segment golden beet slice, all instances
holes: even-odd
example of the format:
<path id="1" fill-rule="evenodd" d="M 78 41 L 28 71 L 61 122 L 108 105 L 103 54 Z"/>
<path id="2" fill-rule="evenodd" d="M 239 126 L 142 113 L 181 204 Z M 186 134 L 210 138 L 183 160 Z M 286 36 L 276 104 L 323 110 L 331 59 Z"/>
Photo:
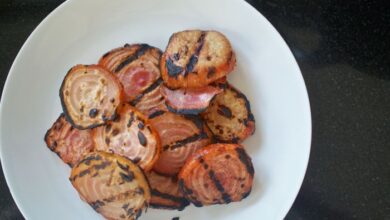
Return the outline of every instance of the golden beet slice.
<path id="1" fill-rule="evenodd" d="M 222 34 L 222 33 L 215 31 L 188 30 L 175 33 L 171 36 L 167 47 L 161 58 L 160 67 L 161 73 L 165 83 L 170 89 L 183 88 L 188 88 L 203 87 L 225 76 L 234 69 L 236 61 L 236 56 L 228 39 Z"/>
<path id="2" fill-rule="evenodd" d="M 114 120 L 109 122 L 104 126 L 93 129 L 93 137 L 97 150 L 101 151 L 110 152 L 127 157 L 142 168 L 147 171 L 151 169 L 156 161 L 159 157 L 160 149 L 160 139 L 157 133 L 144 115 L 128 104 L 122 104 L 118 112 L 117 118 Z"/>
<path id="3" fill-rule="evenodd" d="M 240 143 L 255 132 L 255 120 L 251 110 L 249 101 L 243 93 L 228 84 L 224 84 L 225 90 L 214 97 L 206 111 L 201 114 L 202 117 L 210 129 L 216 139 L 221 142 Z"/>
<path id="4" fill-rule="evenodd" d="M 76 65 L 69 70 L 62 83 L 60 90 L 60 96 L 63 110 L 69 122 L 75 127 L 79 129 L 86 129 L 96 127 L 115 117 L 117 107 L 118 107 L 122 100 L 122 86 L 115 76 L 106 70 L 96 65 Z"/>
<path id="5" fill-rule="evenodd" d="M 125 97 L 125 101 L 129 102 L 135 99 L 139 96 L 145 93 L 145 91 L 155 83 L 161 76 L 159 67 L 159 63 L 162 52 L 158 49 L 147 44 L 131 44 L 133 45 L 126 44 L 125 46 L 118 48 L 112 50 L 103 55 L 99 61 L 99 65 L 105 68 L 114 74 L 123 85 Z"/>
<path id="6" fill-rule="evenodd" d="M 188 200 L 197 206 L 217 204 L 222 204 L 239 201 L 245 198 L 250 194 L 252 186 L 254 173 L 254 169 L 250 158 L 241 145 L 235 144 L 212 144 L 196 151 L 186 162 L 179 174 L 179 184 L 180 188 Z"/>
<path id="7" fill-rule="evenodd" d="M 150 201 L 150 205 L 152 208 L 163 209 L 172 209 L 183 210 L 189 203 L 187 199 L 185 199 L 183 193 L 179 189 L 178 182 L 176 177 L 169 177 L 161 175 L 153 171 L 152 171 L 148 173 L 147 172 L 146 176 L 149 182 L 151 188 L 151 192 L 152 196 Z"/>
<path id="8" fill-rule="evenodd" d="M 66 121 L 64 114 L 61 114 L 51 127 L 47 132 L 44 139 L 49 149 L 56 153 L 61 159 L 71 167 L 75 165 L 84 155 L 94 150 L 94 144 L 90 130 L 80 130 L 73 127 L 70 123 Z"/>
<path id="9" fill-rule="evenodd" d="M 210 143 L 210 139 L 203 123 L 201 119 L 195 116 L 185 116 L 179 115 L 169 112 L 160 112 L 153 113 L 153 115 L 149 116 L 151 124 L 157 131 L 161 140 L 162 146 L 162 150 L 159 158 L 153 166 L 153 170 L 161 174 L 172 176 L 178 173 L 188 157 L 198 149 L 209 144 Z"/>
<path id="10" fill-rule="evenodd" d="M 101 152 L 95 152 L 87 155 L 72 169 L 70 179 L 71 183 L 78 192 L 82 200 L 90 204 L 93 209 L 108 219 L 125 219 L 132 220 L 139 217 L 147 206 L 151 197 L 150 189 L 147 181 L 141 169 L 130 160 L 122 156 Z"/>

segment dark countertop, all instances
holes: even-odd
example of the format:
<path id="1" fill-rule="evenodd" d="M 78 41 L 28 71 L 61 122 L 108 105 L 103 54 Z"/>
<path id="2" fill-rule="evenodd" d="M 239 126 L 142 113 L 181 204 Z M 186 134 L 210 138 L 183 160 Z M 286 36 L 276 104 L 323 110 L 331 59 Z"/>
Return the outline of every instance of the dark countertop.
<path id="1" fill-rule="evenodd" d="M 311 219 L 365 219 L 390 219 L 390 12 L 390 8 L 384 2 L 364 0 L 345 1 L 335 0 L 249 0 L 276 28 L 288 43 L 298 62 L 304 77 L 310 98 L 313 123 L 313 137 L 310 161 L 303 185 L 295 202 L 286 219 L 296 220 Z M 0 81 L 1 91 L 12 62 L 23 43 L 38 23 L 62 1 L 56 0 L 0 0 Z M 2 173 L 0 171 L 0 220 L 23 219 L 12 199 Z"/>

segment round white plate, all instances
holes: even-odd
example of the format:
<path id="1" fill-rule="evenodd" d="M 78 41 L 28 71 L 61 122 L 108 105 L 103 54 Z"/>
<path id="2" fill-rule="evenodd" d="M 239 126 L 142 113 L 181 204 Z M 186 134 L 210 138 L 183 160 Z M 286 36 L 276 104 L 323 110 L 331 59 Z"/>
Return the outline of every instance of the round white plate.
<path id="1" fill-rule="evenodd" d="M 1 102 L 0 124 L 1 134 L 1 160 L 6 179 L 13 197 L 24 216 L 29 220 L 76 219 L 103 219 L 90 206 L 81 201 L 68 180 L 70 168 L 45 146 L 43 139 L 44 134 L 61 112 L 59 93 L 60 84 L 68 69 L 75 64 L 94 64 L 102 54 L 111 49 L 127 43 L 144 42 L 164 49 L 170 36 L 174 32 L 186 29 L 211 29 L 221 31 L 229 38 L 237 54 L 237 67 L 229 77 L 230 81 L 247 95 L 251 103 L 257 126 L 256 134 L 243 143 L 253 159 L 256 173 L 252 194 L 242 202 L 199 208 L 191 206 L 181 212 L 149 209 L 140 219 L 169 220 L 173 217 L 180 217 L 180 220 L 219 219 L 283 219 L 290 208 L 298 192 L 304 176 L 309 156 L 311 139 L 311 116 L 307 93 L 303 79 L 297 64 L 287 45 L 269 22 L 258 12 L 244 1 L 236 0 L 229 1 L 219 0 L 192 0 L 188 1 L 176 0 L 71 0 L 64 3 L 49 15 L 34 31 L 23 46 L 14 62 L 5 85 Z"/>

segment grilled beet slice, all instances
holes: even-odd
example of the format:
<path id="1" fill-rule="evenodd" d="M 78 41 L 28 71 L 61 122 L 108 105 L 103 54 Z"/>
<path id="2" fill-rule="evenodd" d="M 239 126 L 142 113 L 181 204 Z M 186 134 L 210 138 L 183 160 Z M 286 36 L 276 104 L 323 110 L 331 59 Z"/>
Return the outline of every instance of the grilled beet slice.
<path id="1" fill-rule="evenodd" d="M 188 88 L 203 87 L 218 79 L 222 78 L 233 70 L 236 62 L 236 58 L 229 41 L 224 35 L 216 31 L 187 30 L 179 32 L 173 34 L 170 39 L 167 47 L 161 58 L 160 67 L 162 76 L 168 87 L 173 89 L 180 88 Z"/>
<path id="2" fill-rule="evenodd" d="M 206 111 L 202 113 L 202 117 L 205 121 L 217 140 L 224 142 L 240 143 L 246 138 L 254 133 L 255 129 L 255 120 L 250 108 L 250 104 L 245 95 L 228 84 L 225 84 L 225 88 L 224 92 L 217 95 L 211 102 Z"/>
<path id="3" fill-rule="evenodd" d="M 97 150 L 101 151 L 110 152 L 124 156 L 132 160 L 143 169 L 147 171 L 151 169 L 156 160 L 158 159 L 160 151 L 160 140 L 158 135 L 155 130 L 151 126 L 147 118 L 133 107 L 128 104 L 122 104 L 119 110 L 118 117 L 113 121 L 109 122 L 104 126 L 93 129 L 93 136 Z"/>
<path id="4" fill-rule="evenodd" d="M 49 149 L 56 153 L 64 162 L 68 164 L 72 167 L 86 154 L 94 150 L 94 144 L 90 130 L 79 130 L 73 127 L 70 123 L 66 121 L 64 114 L 61 114 L 52 126 L 47 132 L 44 139 Z"/>
<path id="5" fill-rule="evenodd" d="M 107 219 L 126 219 L 131 220 L 136 219 L 141 215 L 144 208 L 146 208 L 151 197 L 150 189 L 146 178 L 140 168 L 130 160 L 121 156 L 103 152 L 95 152 L 87 155 L 72 169 L 70 179 L 71 183 L 78 192 L 82 200 L 88 203 L 96 211 L 102 215 Z"/>
<path id="6" fill-rule="evenodd" d="M 180 190 L 178 185 L 177 178 L 164 176 L 152 171 L 148 173 L 147 172 L 146 176 L 149 182 L 151 188 L 151 192 L 152 196 L 151 195 L 150 205 L 152 208 L 163 209 L 173 209 L 182 210 L 189 204 L 188 200 L 184 198 L 184 196 Z"/>
<path id="7" fill-rule="evenodd" d="M 237 144 L 212 144 L 196 151 L 186 162 L 179 174 L 179 184 L 180 188 L 188 200 L 198 207 L 203 205 L 222 204 L 239 201 L 247 197 L 251 191 L 253 181 L 254 171 L 252 163 L 250 158 L 247 154 L 242 146 Z"/>
<path id="8" fill-rule="evenodd" d="M 157 112 L 149 117 L 152 125 L 155 128 L 159 135 L 162 143 L 162 151 L 159 158 L 152 169 L 161 174 L 171 176 L 177 174 L 185 162 L 186 158 L 190 156 L 196 150 L 210 143 L 210 138 L 205 130 L 204 125 L 200 118 L 194 117 L 189 117 L 174 114 L 170 112 Z"/>
<path id="9" fill-rule="evenodd" d="M 161 92 L 165 99 L 165 103 L 169 111 L 180 114 L 197 114 L 204 111 L 208 107 L 210 102 L 214 96 L 222 92 L 224 90 L 216 86 L 207 86 L 199 88 L 192 88 L 172 90 L 164 86 L 161 87 Z"/>
<path id="10" fill-rule="evenodd" d="M 76 65 L 68 72 L 62 83 L 60 91 L 60 96 L 63 110 L 69 122 L 75 127 L 79 129 L 86 129 L 96 127 L 103 124 L 108 120 L 113 119 L 116 114 L 116 110 L 122 100 L 122 87 L 116 77 L 106 70 L 96 65 Z"/>
<path id="11" fill-rule="evenodd" d="M 141 94 L 139 95 L 133 100 L 129 103 L 132 105 L 145 115 L 148 116 L 152 114 L 157 111 L 167 111 L 166 105 L 165 104 L 165 100 L 162 94 L 161 93 L 160 89 L 162 85 L 162 79 L 160 78 Z"/>
<path id="12" fill-rule="evenodd" d="M 162 52 L 157 48 L 144 44 L 134 44 L 130 45 L 126 44 L 125 46 L 112 50 L 105 54 L 103 56 L 99 61 L 99 65 L 100 65 L 113 73 L 117 77 L 124 87 L 125 101 L 132 101 L 147 90 L 155 82 L 160 78 L 159 62 Z"/>

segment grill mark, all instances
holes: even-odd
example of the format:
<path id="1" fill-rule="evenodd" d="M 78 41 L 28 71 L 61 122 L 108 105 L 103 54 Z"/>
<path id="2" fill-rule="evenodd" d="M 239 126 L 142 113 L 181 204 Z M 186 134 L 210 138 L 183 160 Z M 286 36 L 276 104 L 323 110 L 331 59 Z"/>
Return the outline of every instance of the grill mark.
<path id="1" fill-rule="evenodd" d="M 136 96 L 136 98 L 129 103 L 134 106 L 139 103 L 144 96 L 153 91 L 159 86 L 160 86 L 163 81 L 163 80 L 161 77 L 159 78 L 152 84 L 140 94 Z"/>
<path id="2" fill-rule="evenodd" d="M 79 164 L 83 163 L 87 165 L 90 165 L 90 162 L 94 160 L 97 160 L 98 161 L 102 159 L 100 155 L 93 155 L 89 156 L 83 159 L 79 162 Z"/>
<path id="3" fill-rule="evenodd" d="M 81 171 L 78 176 L 78 177 L 82 177 L 86 175 L 91 173 L 91 170 L 90 169 L 86 169 L 86 170 Z"/>
<path id="4" fill-rule="evenodd" d="M 95 108 L 94 108 L 90 110 L 89 113 L 89 117 L 94 118 L 96 117 L 99 112 L 99 110 Z"/>
<path id="5" fill-rule="evenodd" d="M 217 189 L 222 195 L 222 197 L 223 201 L 227 204 L 231 202 L 231 198 L 229 194 L 226 193 L 224 188 L 222 184 L 220 182 L 215 175 L 214 171 L 212 170 L 211 169 L 208 173 L 209 176 L 212 181 Z"/>
<path id="6" fill-rule="evenodd" d="M 165 65 L 166 65 L 168 75 L 171 77 L 175 77 L 176 78 L 182 71 L 183 73 L 183 68 L 180 66 L 175 65 L 171 58 L 169 57 L 167 57 Z"/>
<path id="7" fill-rule="evenodd" d="M 247 171 L 253 178 L 254 174 L 254 169 L 250 159 L 246 153 L 245 150 L 239 147 L 235 149 L 241 162 L 245 165 Z"/>
<path id="8" fill-rule="evenodd" d="M 105 128 L 105 131 L 108 132 L 111 130 L 112 126 L 111 124 L 107 124 Z"/>
<path id="9" fill-rule="evenodd" d="M 231 119 L 233 116 L 232 111 L 227 106 L 223 105 L 219 105 L 218 107 L 220 108 L 217 109 L 217 113 L 229 119 Z"/>
<path id="10" fill-rule="evenodd" d="M 183 179 L 179 179 L 178 184 L 180 189 L 187 198 L 189 198 L 193 204 L 197 207 L 202 207 L 203 205 L 202 203 L 195 198 L 193 197 L 195 196 L 191 196 L 193 193 L 193 191 L 185 186 L 184 184 L 184 180 Z"/>
<path id="11" fill-rule="evenodd" d="M 153 112 L 151 115 L 150 114 L 148 118 L 151 119 L 152 119 L 161 115 L 165 113 L 165 111 L 161 110 Z"/>
<path id="12" fill-rule="evenodd" d="M 193 135 L 193 136 L 188 137 L 182 140 L 177 141 L 174 143 L 169 145 L 165 145 L 163 148 L 163 151 L 169 150 L 173 150 L 182 147 L 187 144 L 203 139 L 208 138 L 207 134 L 202 132 L 203 133 Z"/>
<path id="13" fill-rule="evenodd" d="M 147 44 L 139 44 L 139 47 L 134 54 L 132 54 L 129 56 L 124 60 L 115 68 L 114 72 L 116 73 L 123 69 L 126 66 L 135 60 L 136 60 L 143 55 L 152 47 Z"/>
<path id="14" fill-rule="evenodd" d="M 134 173 L 130 171 L 128 171 L 127 174 L 120 172 L 120 175 L 123 181 L 127 182 L 131 182 L 134 178 Z"/>
<path id="15" fill-rule="evenodd" d="M 208 32 L 202 31 L 200 37 L 199 37 L 197 42 L 197 46 L 194 51 L 194 52 L 191 56 L 187 64 L 186 63 L 186 68 L 184 74 L 185 77 L 188 73 L 193 71 L 198 61 L 198 58 L 201 51 L 203 47 L 205 38 L 207 33 Z"/>
<path id="16" fill-rule="evenodd" d="M 128 122 L 127 127 L 131 127 L 132 124 L 134 120 L 134 112 L 131 112 L 130 114 L 130 118 Z"/>
<path id="17" fill-rule="evenodd" d="M 147 140 L 144 134 L 140 131 L 138 131 L 138 136 L 137 134 L 139 141 L 139 142 L 142 146 L 146 147 L 147 143 Z"/>
<path id="18" fill-rule="evenodd" d="M 207 74 L 207 78 L 213 78 L 211 77 L 215 76 L 216 72 L 216 68 L 212 66 L 213 67 L 209 67 L 208 70 Z"/>
<path id="19" fill-rule="evenodd" d="M 116 161 L 117 165 L 123 170 L 127 172 L 129 168 L 129 166 L 128 165 L 124 165 L 118 161 Z"/>
<path id="20" fill-rule="evenodd" d="M 110 161 L 105 161 L 100 164 L 95 165 L 93 166 L 95 170 L 103 169 L 112 164 L 111 163 Z"/>
<path id="21" fill-rule="evenodd" d="M 89 203 L 91 207 L 95 210 L 96 210 L 105 205 L 105 203 L 103 201 L 97 200 L 94 202 Z"/>
<path id="22" fill-rule="evenodd" d="M 143 130 L 145 126 L 143 122 L 141 120 L 138 125 L 138 128 L 142 130 Z"/>

